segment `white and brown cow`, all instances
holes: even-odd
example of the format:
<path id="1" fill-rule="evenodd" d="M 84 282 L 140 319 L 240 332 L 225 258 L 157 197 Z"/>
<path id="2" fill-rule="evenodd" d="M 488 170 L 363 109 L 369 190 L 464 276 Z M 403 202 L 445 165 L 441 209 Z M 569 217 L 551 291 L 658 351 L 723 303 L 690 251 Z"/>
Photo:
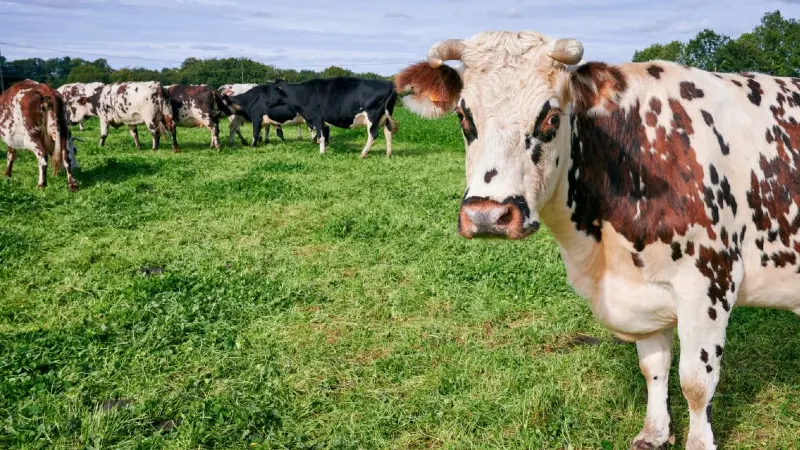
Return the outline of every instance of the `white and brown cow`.
<path id="1" fill-rule="evenodd" d="M 292 120 L 281 122 L 275 121 L 267 115 L 262 117 L 262 124 L 265 128 L 265 137 L 259 136 L 259 141 L 263 139 L 268 142 L 269 138 L 270 126 L 275 125 L 278 136 L 283 141 L 282 125 L 297 125 L 297 136 L 298 140 L 302 140 L 301 125 L 305 124 L 304 118 L 297 114 Z M 234 134 L 238 135 L 241 141 L 242 145 L 248 145 L 240 130 L 242 124 L 248 122 L 248 119 L 241 115 L 233 114 L 229 116 L 229 137 L 228 142 L 229 146 L 234 146 Z M 256 84 L 230 84 L 221 86 L 218 90 L 219 94 L 224 98 L 232 97 L 246 93 L 258 85 Z M 309 132 L 311 135 L 311 129 L 309 126 Z"/>
<path id="2" fill-rule="evenodd" d="M 62 96 L 65 102 L 67 110 L 68 118 L 71 124 L 78 124 L 81 131 L 84 130 L 84 121 L 89 118 L 98 116 L 97 107 L 98 109 L 100 93 L 103 87 L 103 83 L 96 82 L 92 83 L 74 83 L 63 85 L 57 89 Z"/>
<path id="3" fill-rule="evenodd" d="M 100 146 L 104 146 L 108 133 L 109 125 L 117 128 L 124 125 L 128 127 L 129 131 L 135 142 L 137 150 L 142 148 L 139 140 L 137 126 L 141 124 L 146 125 L 152 136 L 153 151 L 157 151 L 160 140 L 160 135 L 164 132 L 163 127 L 165 123 L 168 129 L 172 129 L 171 117 L 163 112 L 170 110 L 163 92 L 163 88 L 159 82 L 122 82 L 103 86 L 99 99 L 97 110 L 100 121 Z"/>
<path id="4" fill-rule="evenodd" d="M 660 448 L 673 440 L 667 397 L 674 328 L 680 340 L 679 380 L 691 414 L 686 448 L 715 449 L 709 408 L 718 382 L 729 317 L 733 306 L 758 306 L 800 311 L 800 80 L 754 74 L 715 74 L 662 61 L 616 65 L 592 62 L 573 67 L 582 59 L 582 43 L 571 39 L 554 40 L 535 32 L 486 32 L 465 40 L 440 41 L 429 50 L 427 62 L 412 66 L 395 77 L 399 90 L 413 92 L 403 100 L 412 109 L 430 117 L 457 109 L 467 148 L 466 189 L 459 217 L 459 232 L 467 238 L 493 234 L 521 240 L 546 224 L 558 242 L 571 285 L 589 301 L 594 315 L 618 336 L 636 342 L 649 394 L 643 430 L 633 441 L 632 448 Z M 464 65 L 461 74 L 442 63 L 446 60 L 459 60 Z"/>
<path id="5" fill-rule="evenodd" d="M 5 171 L 5 177 L 12 177 L 13 162 L 16 158 L 18 149 L 28 149 L 36 155 L 39 167 L 38 187 L 42 188 L 47 185 L 46 172 L 48 157 L 52 155 L 55 176 L 57 175 L 61 164 L 66 168 L 69 191 L 77 191 L 77 185 L 71 170 L 78 167 L 75 158 L 76 150 L 69 131 L 66 109 L 60 94 L 48 85 L 29 80 L 14 84 L 0 96 L 0 139 L 7 145 L 7 165 Z"/>
<path id="6" fill-rule="evenodd" d="M 211 147 L 220 150 L 219 133 L 219 121 L 221 117 L 233 113 L 223 104 L 220 93 L 205 85 L 171 85 L 166 88 L 170 110 L 167 114 L 171 116 L 171 125 L 172 145 L 175 152 L 179 151 L 179 146 L 177 140 L 177 126 L 192 128 L 199 127 L 209 128 L 211 134 Z"/>

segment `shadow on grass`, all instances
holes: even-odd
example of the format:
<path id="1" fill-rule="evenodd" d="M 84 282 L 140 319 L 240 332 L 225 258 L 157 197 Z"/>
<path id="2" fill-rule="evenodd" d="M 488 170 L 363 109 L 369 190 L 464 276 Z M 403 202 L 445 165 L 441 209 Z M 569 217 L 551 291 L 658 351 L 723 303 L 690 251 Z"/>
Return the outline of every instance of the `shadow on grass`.
<path id="1" fill-rule="evenodd" d="M 96 184 L 105 182 L 114 183 L 119 183 L 133 177 L 154 175 L 158 172 L 161 164 L 155 161 L 138 160 L 138 161 L 117 160 L 116 158 L 111 158 L 104 161 L 102 165 L 79 171 L 76 176 L 82 186 L 88 187 Z"/>

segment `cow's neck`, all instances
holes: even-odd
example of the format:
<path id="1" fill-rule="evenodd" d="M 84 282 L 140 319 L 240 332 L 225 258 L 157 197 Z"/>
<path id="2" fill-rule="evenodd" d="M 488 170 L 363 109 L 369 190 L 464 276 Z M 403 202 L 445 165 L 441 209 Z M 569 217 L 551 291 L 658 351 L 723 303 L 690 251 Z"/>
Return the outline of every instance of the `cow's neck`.
<path id="1" fill-rule="evenodd" d="M 594 297 L 596 287 L 606 268 L 606 252 L 603 239 L 603 224 L 601 215 L 602 203 L 601 192 L 585 188 L 589 185 L 584 177 L 592 172 L 588 166 L 596 162 L 581 156 L 578 138 L 573 137 L 570 147 L 561 152 L 560 159 L 566 159 L 565 164 L 560 164 L 557 172 L 558 180 L 554 191 L 550 199 L 540 210 L 540 217 L 559 244 L 566 267 L 569 281 L 580 294 L 588 298 Z M 573 117 L 570 131 L 572 136 L 577 136 L 577 123 Z M 586 220 L 595 216 L 597 220 Z"/>

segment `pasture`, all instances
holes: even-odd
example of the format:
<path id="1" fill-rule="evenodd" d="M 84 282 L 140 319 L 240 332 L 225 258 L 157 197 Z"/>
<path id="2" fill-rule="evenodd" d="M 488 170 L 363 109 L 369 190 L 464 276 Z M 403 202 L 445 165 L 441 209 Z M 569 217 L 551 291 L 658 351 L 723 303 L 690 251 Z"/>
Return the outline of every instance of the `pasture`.
<path id="1" fill-rule="evenodd" d="M 633 344 L 621 344 L 593 318 L 587 304 L 569 289 L 557 246 L 546 229 L 523 242 L 465 240 L 456 235 L 456 218 L 464 184 L 464 148 L 456 117 L 424 122 L 399 107 L 392 159 L 384 158 L 385 140 L 379 136 L 367 160 L 358 160 L 366 130 L 335 130 L 326 156 L 307 140 L 296 142 L 294 129 L 286 128 L 287 144 L 280 144 L 272 132 L 270 145 L 210 151 L 208 130 L 178 129 L 183 153 L 173 154 L 163 139 L 160 152 L 136 151 L 126 129 L 112 130 L 105 148 L 98 148 L 97 119 L 88 122 L 79 149 L 78 194 L 67 193 L 64 173 L 49 179 L 49 188 L 37 191 L 35 158 L 21 151 L 12 179 L 0 182 L 0 448 L 581 448 L 624 449 L 640 429 L 647 397 Z M 798 448 L 800 433 L 800 319 L 789 312 L 738 309 L 733 313 L 713 421 L 722 448 Z M 671 403 L 679 445 L 689 425 L 675 365 L 670 380 Z M 139 130 L 146 147 L 150 136 Z M 220 136 L 227 140 L 226 121 Z"/>

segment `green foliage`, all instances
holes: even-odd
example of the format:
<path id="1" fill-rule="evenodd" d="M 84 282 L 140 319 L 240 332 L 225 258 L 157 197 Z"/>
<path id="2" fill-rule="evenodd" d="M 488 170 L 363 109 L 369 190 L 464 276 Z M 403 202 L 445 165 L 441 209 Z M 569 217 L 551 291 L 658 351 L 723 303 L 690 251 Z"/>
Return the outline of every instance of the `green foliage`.
<path id="1" fill-rule="evenodd" d="M 752 32 L 743 34 L 735 39 L 717 33 L 712 30 L 706 29 L 700 32 L 692 39 L 685 43 L 674 41 L 666 45 L 656 44 L 634 53 L 633 62 L 641 62 L 658 59 L 673 61 L 711 71 L 730 72 L 759 72 L 779 76 L 800 76 L 800 24 L 797 20 L 784 18 L 779 11 L 766 13 L 762 18 L 761 23 Z"/>
<path id="2" fill-rule="evenodd" d="M 464 147 L 456 116 L 426 122 L 398 108 L 393 157 L 386 160 L 381 136 L 366 160 L 358 160 L 366 131 L 334 129 L 328 155 L 320 156 L 315 145 L 294 139 L 294 129 L 284 130 L 288 141 L 251 148 L 208 150 L 209 130 L 178 128 L 183 153 L 173 154 L 165 141 L 158 153 L 136 151 L 126 129 L 111 130 L 105 149 L 97 147 L 98 120 L 87 121 L 78 155 L 80 192 L 68 193 L 63 172 L 43 190 L 36 190 L 36 160 L 28 151 L 19 155 L 13 178 L 0 183 L 0 449 L 161 449 L 384 448 L 625 449 L 641 427 L 646 407 L 646 391 L 633 344 L 620 345 L 592 316 L 589 306 L 570 289 L 557 245 L 546 229 L 524 241 L 466 240 L 458 236 L 455 224 L 464 187 Z M 725 448 L 796 448 L 800 417 L 800 333 L 793 313 L 742 308 L 733 312 L 713 414 L 714 425 Z M 674 364 L 670 384 L 673 423 L 680 447 L 689 424 Z"/>
<path id="3" fill-rule="evenodd" d="M 72 68 L 66 80 L 67 83 L 77 83 L 100 82 L 107 83 L 111 81 L 112 70 L 108 64 L 104 59 L 99 59 L 91 63 L 84 62 Z"/>

